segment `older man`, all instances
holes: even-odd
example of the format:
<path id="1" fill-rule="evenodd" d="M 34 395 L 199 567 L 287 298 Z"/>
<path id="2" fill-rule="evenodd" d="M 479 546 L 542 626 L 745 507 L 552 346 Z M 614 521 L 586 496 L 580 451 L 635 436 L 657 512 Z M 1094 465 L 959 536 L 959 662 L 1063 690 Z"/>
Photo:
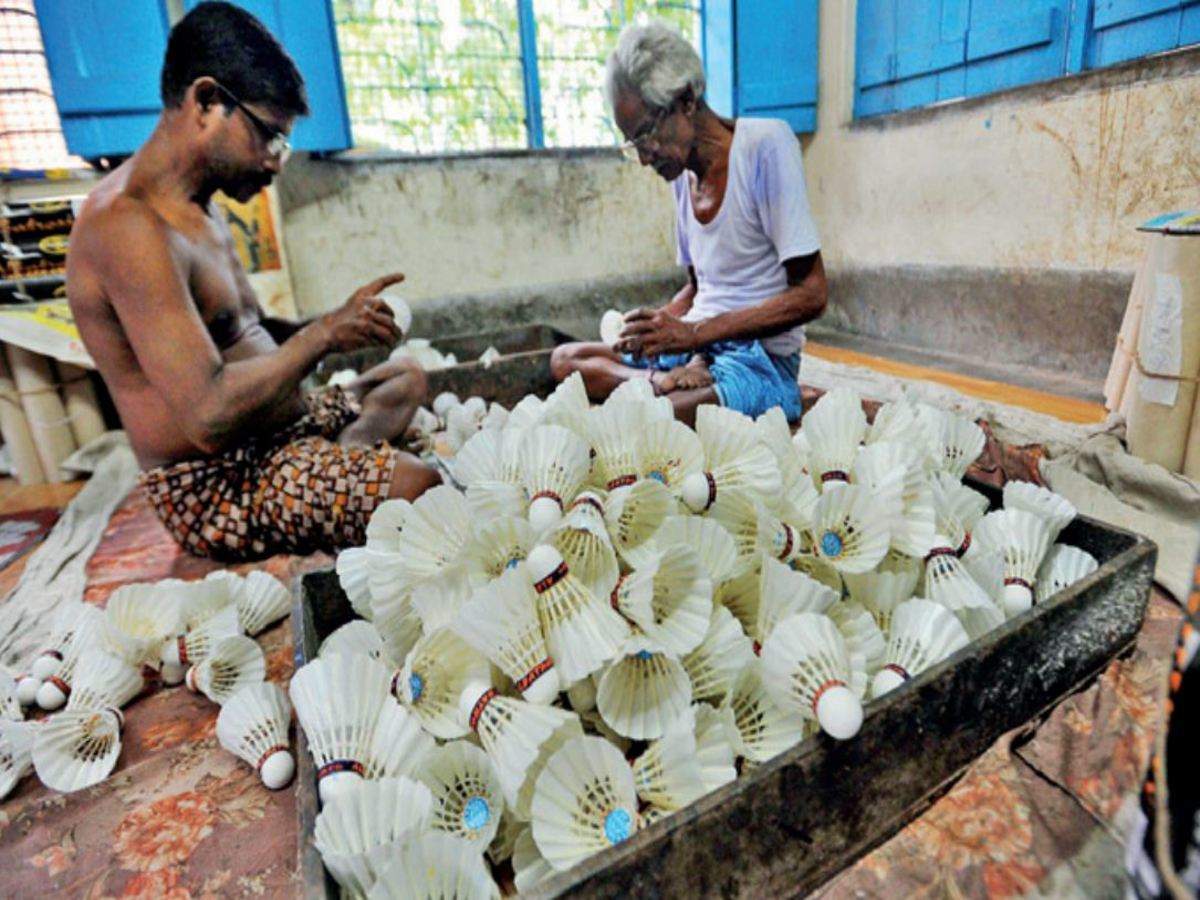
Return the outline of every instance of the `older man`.
<path id="1" fill-rule="evenodd" d="M 579 370 L 593 399 L 602 399 L 625 380 L 648 377 L 656 393 L 669 397 L 679 418 L 691 424 L 698 404 L 716 402 L 754 417 L 778 405 L 792 422 L 802 414 L 797 379 L 805 324 L 821 315 L 826 305 L 826 285 L 816 228 L 809 210 L 799 143 L 788 125 L 781 120 L 719 117 L 704 101 L 705 79 L 699 55 L 677 32 L 657 23 L 624 29 L 608 61 L 606 90 L 616 123 L 628 140 L 627 153 L 671 183 L 676 205 L 677 259 L 688 270 L 688 282 L 664 307 L 631 311 L 616 347 L 594 342 L 563 345 L 552 357 L 552 370 L 559 381 Z"/>
<path id="2" fill-rule="evenodd" d="M 354 292 L 344 305 L 305 324 L 266 317 L 238 261 L 228 227 L 211 198 L 217 189 L 245 202 L 277 176 L 290 150 L 287 136 L 296 117 L 308 113 L 303 81 L 293 61 L 256 18 L 230 3 L 200 3 L 170 34 L 161 81 L 164 112 L 147 143 L 92 190 L 73 229 L 67 275 L 68 298 L 82 337 L 110 391 L 143 470 L 143 484 L 157 513 L 174 538 L 191 553 L 236 561 L 282 551 L 302 553 L 363 543 L 367 518 L 387 497 L 413 498 L 440 480 L 436 473 L 386 443 L 402 434 L 426 391 L 423 372 L 407 363 L 377 365 L 348 387 L 305 397 L 299 385 L 325 353 L 396 342 L 399 335 L 391 310 L 377 294 L 403 276 L 385 276 Z"/>

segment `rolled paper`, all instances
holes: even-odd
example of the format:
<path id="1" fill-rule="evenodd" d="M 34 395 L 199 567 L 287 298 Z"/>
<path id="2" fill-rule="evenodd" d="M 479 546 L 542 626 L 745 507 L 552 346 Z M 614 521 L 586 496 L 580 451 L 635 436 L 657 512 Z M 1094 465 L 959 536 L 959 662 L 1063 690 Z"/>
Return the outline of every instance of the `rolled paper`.
<path id="1" fill-rule="evenodd" d="M 35 443 L 5 355 L 0 352 L 0 435 L 8 449 L 17 481 L 23 485 L 41 484 L 46 480 Z"/>
<path id="2" fill-rule="evenodd" d="M 62 392 L 71 430 L 76 443 L 79 447 L 83 447 L 106 432 L 106 427 L 102 412 L 90 374 L 87 369 L 58 361 L 56 365 L 62 385 Z"/>
<path id="3" fill-rule="evenodd" d="M 1128 387 L 1127 441 L 1131 453 L 1174 472 L 1182 472 L 1200 374 L 1200 236 L 1156 234 L 1149 262 L 1146 294 L 1133 370 Z"/>
<path id="4" fill-rule="evenodd" d="M 50 363 L 49 358 L 10 344 L 7 347 L 8 358 L 16 387 L 27 418 L 46 481 L 56 483 L 70 480 L 71 476 L 60 469 L 59 464 L 78 448 L 75 441 Z"/>
<path id="5" fill-rule="evenodd" d="M 1111 364 L 1104 386 L 1105 405 L 1108 410 L 1116 411 L 1121 409 L 1133 363 L 1133 355 L 1136 350 L 1148 276 L 1149 252 L 1143 255 L 1142 261 L 1136 273 L 1118 335 Z"/>

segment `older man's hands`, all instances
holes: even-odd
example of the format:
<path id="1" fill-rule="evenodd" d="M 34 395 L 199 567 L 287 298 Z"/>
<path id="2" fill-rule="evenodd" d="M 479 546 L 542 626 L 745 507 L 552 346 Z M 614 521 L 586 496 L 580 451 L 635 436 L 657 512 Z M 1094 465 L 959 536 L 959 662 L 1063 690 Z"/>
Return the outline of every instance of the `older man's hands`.
<path id="1" fill-rule="evenodd" d="M 688 352 L 697 349 L 697 323 L 686 322 L 674 315 L 662 309 L 639 308 L 625 315 L 625 324 L 616 347 L 617 351 L 640 356 Z"/>

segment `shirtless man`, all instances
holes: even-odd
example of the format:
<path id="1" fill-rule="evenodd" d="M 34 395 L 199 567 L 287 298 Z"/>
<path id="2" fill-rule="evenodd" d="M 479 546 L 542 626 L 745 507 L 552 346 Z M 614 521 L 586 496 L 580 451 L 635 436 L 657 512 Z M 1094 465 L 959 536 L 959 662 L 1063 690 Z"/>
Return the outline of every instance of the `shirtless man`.
<path id="1" fill-rule="evenodd" d="M 171 32 L 162 75 L 163 114 L 148 142 L 90 193 L 72 232 L 67 274 L 69 302 L 84 342 L 106 382 L 143 471 L 142 481 L 160 518 L 176 540 L 192 553 L 234 561 L 283 552 L 304 553 L 362 543 L 369 514 L 386 498 L 414 498 L 440 480 L 437 473 L 387 444 L 403 434 L 427 387 L 421 369 L 406 362 L 384 363 L 365 373 L 345 390 L 334 388 L 305 397 L 299 384 L 326 353 L 395 343 L 400 336 L 390 308 L 376 295 L 403 275 L 386 275 L 359 289 L 340 308 L 302 324 L 265 316 L 239 262 L 228 226 L 211 199 L 216 190 L 245 202 L 273 180 L 291 151 L 287 138 L 296 117 L 309 113 L 302 79 L 291 58 L 256 18 L 227 3 L 205 3 L 182 19 Z"/>

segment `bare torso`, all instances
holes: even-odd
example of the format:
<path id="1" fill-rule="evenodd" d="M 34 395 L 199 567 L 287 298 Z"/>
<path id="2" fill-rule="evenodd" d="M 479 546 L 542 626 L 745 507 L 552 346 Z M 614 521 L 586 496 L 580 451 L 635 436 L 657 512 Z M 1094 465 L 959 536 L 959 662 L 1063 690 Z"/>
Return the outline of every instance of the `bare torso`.
<path id="1" fill-rule="evenodd" d="M 213 203 L 205 211 L 195 204 L 173 209 L 128 189 L 129 161 L 105 178 L 89 195 L 73 228 L 67 270 L 69 302 L 83 341 L 107 385 L 140 464 L 145 468 L 207 455 L 184 434 L 161 391 L 155 388 L 140 366 L 103 281 L 126 265 L 123 259 L 137 254 L 105 237 L 104 219 L 114 203 L 145 203 L 169 228 L 171 257 L 186 285 L 196 311 L 225 363 L 273 353 L 279 346 L 264 327 L 256 297 L 238 258 L 229 229 Z M 274 409 L 262 428 L 275 429 L 303 414 L 304 402 L 298 388 L 288 402 Z"/>

